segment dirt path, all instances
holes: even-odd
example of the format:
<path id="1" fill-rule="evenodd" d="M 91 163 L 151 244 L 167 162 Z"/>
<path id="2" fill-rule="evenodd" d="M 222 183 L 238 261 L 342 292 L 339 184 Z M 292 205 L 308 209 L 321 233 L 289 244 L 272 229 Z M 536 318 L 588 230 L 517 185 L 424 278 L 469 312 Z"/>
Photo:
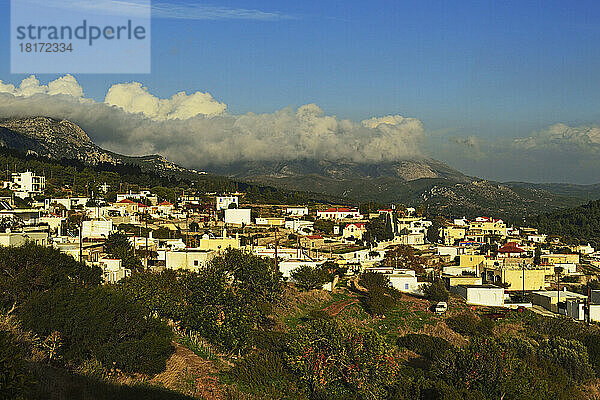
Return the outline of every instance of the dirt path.
<path id="1" fill-rule="evenodd" d="M 218 369 L 214 362 L 210 360 L 206 360 L 198 356 L 190 350 L 174 342 L 175 352 L 168 360 L 166 370 L 152 379 L 152 383 L 156 383 L 171 389 L 179 391 L 192 396 L 202 398 L 208 400 L 221 400 L 226 398 L 226 388 L 220 384 L 218 379 L 215 375 L 218 373 Z"/>
<path id="2" fill-rule="evenodd" d="M 340 313 L 346 308 L 354 304 L 356 304 L 360 301 L 356 298 L 352 298 L 350 299 L 334 303 L 327 307 L 322 310 L 328 313 L 328 314 L 332 316 L 336 316 Z"/>

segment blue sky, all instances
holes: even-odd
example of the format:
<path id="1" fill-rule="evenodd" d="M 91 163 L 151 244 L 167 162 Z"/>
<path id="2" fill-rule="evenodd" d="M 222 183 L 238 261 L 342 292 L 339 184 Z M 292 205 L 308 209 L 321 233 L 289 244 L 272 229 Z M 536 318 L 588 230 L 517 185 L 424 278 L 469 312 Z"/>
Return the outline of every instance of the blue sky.
<path id="1" fill-rule="evenodd" d="M 166 98 L 179 91 L 211 93 L 214 98 L 225 103 L 229 113 L 270 112 L 289 106 L 317 103 L 326 113 L 358 121 L 373 116 L 396 114 L 420 119 L 432 135 L 476 136 L 491 140 L 524 136 L 559 122 L 572 126 L 597 124 L 600 119 L 600 4 L 596 1 L 352 1 L 248 1 L 190 2 L 186 0 L 175 4 L 200 4 L 216 12 L 206 19 L 152 18 L 152 73 L 148 75 L 75 75 L 88 97 L 101 101 L 114 83 L 139 81 L 156 96 Z M 0 79 L 17 85 L 25 75 L 11 75 L 7 57 L 9 43 L 8 0 L 0 0 Z M 59 75 L 37 75 L 42 82 L 54 79 Z M 244 17 L 232 17 L 239 9 L 248 11 Z"/>

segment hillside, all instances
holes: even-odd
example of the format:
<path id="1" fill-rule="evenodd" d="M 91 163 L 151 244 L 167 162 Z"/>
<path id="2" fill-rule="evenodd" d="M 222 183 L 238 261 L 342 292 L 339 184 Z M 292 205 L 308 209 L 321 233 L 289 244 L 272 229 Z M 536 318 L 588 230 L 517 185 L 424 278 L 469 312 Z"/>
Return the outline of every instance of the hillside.
<path id="1" fill-rule="evenodd" d="M 590 243 L 596 248 L 600 248 L 600 199 L 578 207 L 542 214 L 528 219 L 528 223 L 537 228 L 543 233 L 561 236 L 567 241 L 584 244 Z"/>
<path id="2" fill-rule="evenodd" d="M 515 182 L 507 182 L 504 184 L 512 188 L 524 188 L 542 190 L 561 196 L 577 198 L 586 201 L 596 200 L 596 199 L 600 198 L 600 184 L 581 185 L 565 183 L 537 183 Z"/>

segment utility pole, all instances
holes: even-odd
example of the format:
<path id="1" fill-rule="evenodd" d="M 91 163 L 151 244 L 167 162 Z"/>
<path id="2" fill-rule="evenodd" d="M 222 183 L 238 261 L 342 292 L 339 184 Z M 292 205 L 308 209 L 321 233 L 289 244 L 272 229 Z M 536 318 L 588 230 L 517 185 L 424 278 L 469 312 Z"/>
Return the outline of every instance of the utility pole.
<path id="1" fill-rule="evenodd" d="M 145 218 L 145 265 L 146 263 L 145 267 L 148 268 L 148 254 L 149 256 L 148 247 L 148 238 L 149 234 L 148 227 L 148 216 L 146 213 Z"/>
<path id="2" fill-rule="evenodd" d="M 558 311 L 560 300 L 560 274 L 562 271 L 562 267 L 555 267 L 555 272 L 557 276 L 557 313 Z"/>
<path id="3" fill-rule="evenodd" d="M 524 304 L 525 300 L 525 262 L 523 262 L 522 265 L 522 301 Z"/>
<path id="4" fill-rule="evenodd" d="M 83 216 L 83 214 L 80 219 L 79 230 L 79 259 L 80 263 L 83 262 L 82 255 L 83 251 L 82 246 L 82 242 L 83 238 L 82 233 Z"/>
<path id="5" fill-rule="evenodd" d="M 591 298 L 591 292 L 589 284 L 589 280 L 588 279 L 587 288 L 587 315 L 586 322 L 587 320 L 587 325 L 590 325 L 591 319 L 591 301 L 590 296 Z"/>
<path id="6" fill-rule="evenodd" d="M 276 271 L 279 272 L 278 259 L 278 244 L 277 231 L 277 227 L 275 227 L 275 261 Z"/>

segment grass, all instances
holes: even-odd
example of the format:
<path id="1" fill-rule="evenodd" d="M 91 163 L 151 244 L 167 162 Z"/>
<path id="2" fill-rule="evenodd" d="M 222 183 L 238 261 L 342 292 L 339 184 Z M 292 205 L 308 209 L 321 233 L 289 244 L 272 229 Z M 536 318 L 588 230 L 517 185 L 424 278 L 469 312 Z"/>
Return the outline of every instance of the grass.
<path id="1" fill-rule="evenodd" d="M 181 335 L 177 335 L 176 339 L 177 343 L 178 343 L 192 351 L 195 354 L 202 358 L 213 361 L 217 361 L 219 358 L 217 352 L 202 338 L 197 334 L 189 332 Z"/>
<path id="2" fill-rule="evenodd" d="M 192 398 L 176 392 L 142 383 L 134 385 L 124 385 L 109 383 L 85 376 L 74 374 L 64 369 L 60 369 L 37 363 L 33 363 L 29 366 L 33 372 L 36 382 L 31 391 L 30 399 L 66 400 L 155 400 L 188 400 Z"/>
<path id="3" fill-rule="evenodd" d="M 410 307 L 411 303 L 401 299 L 398 306 L 386 313 L 384 318 L 375 320 L 370 324 L 371 328 L 380 334 L 390 343 L 395 343 L 397 338 L 404 335 L 407 332 L 418 332 L 427 325 L 435 325 L 441 318 L 435 315 L 431 312 L 427 310 L 415 310 Z"/>
<path id="4" fill-rule="evenodd" d="M 341 312 L 335 318 L 347 321 L 358 326 L 375 330 L 391 343 L 395 343 L 396 338 L 403 335 L 407 332 L 418 332 L 427 325 L 434 325 L 443 318 L 435 315 L 427 309 L 427 304 L 422 301 L 405 294 L 396 306 L 385 314 L 385 318 L 374 318 L 365 311 L 361 302 L 349 306 Z M 342 283 L 337 290 L 329 294 L 328 298 L 324 300 L 309 298 L 308 294 L 299 294 L 301 298 L 295 301 L 295 307 L 292 312 L 280 315 L 281 320 L 288 328 L 293 329 L 304 321 L 313 317 L 321 310 L 333 304 L 356 298 Z"/>

